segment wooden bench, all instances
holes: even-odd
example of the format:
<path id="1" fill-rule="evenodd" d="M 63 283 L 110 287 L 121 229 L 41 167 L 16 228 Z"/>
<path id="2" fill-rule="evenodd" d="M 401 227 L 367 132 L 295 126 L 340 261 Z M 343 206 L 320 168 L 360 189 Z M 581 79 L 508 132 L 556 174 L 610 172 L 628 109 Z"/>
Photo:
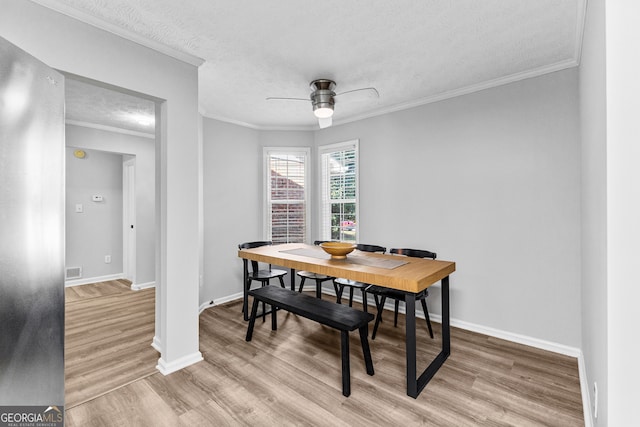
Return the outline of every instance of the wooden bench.
<path id="1" fill-rule="evenodd" d="M 374 375 L 373 364 L 367 337 L 368 333 L 368 322 L 374 319 L 375 315 L 357 310 L 347 306 L 334 303 L 304 294 L 274 286 L 267 286 L 248 291 L 254 298 L 246 337 L 246 341 L 251 341 L 259 302 L 263 302 L 272 306 L 271 314 L 272 330 L 277 330 L 277 308 L 282 309 L 341 331 L 342 386 L 344 396 L 350 396 L 349 332 L 358 329 L 364 356 L 367 374 Z"/>

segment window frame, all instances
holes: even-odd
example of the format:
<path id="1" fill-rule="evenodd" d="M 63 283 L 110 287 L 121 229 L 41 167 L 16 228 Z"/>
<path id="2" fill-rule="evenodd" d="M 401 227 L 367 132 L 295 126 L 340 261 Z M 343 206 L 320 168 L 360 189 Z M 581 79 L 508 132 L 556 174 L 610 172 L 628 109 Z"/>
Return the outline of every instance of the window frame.
<path id="1" fill-rule="evenodd" d="M 324 179 L 324 163 L 323 158 L 326 154 L 353 149 L 355 152 L 355 178 L 356 182 L 355 189 L 355 203 L 356 207 L 355 212 L 356 221 L 355 232 L 355 242 L 358 242 L 359 230 L 359 213 L 360 215 L 359 202 L 360 167 L 359 160 L 359 139 L 355 139 L 336 143 L 319 146 L 317 150 L 318 156 L 318 181 L 319 185 L 318 198 L 318 234 L 321 240 L 331 240 L 331 225 L 330 221 L 331 211 L 331 204 L 326 202 L 328 200 L 326 196 L 329 192 L 329 181 Z"/>
<path id="2" fill-rule="evenodd" d="M 306 244 L 310 239 L 312 226 L 311 225 L 311 208 L 310 204 L 311 196 L 310 168 L 311 158 L 311 147 L 263 147 L 263 234 L 265 240 L 272 241 L 272 229 L 271 172 L 270 158 L 275 155 L 304 155 L 304 190 L 305 218 L 304 231 L 305 235 L 304 240 Z"/>

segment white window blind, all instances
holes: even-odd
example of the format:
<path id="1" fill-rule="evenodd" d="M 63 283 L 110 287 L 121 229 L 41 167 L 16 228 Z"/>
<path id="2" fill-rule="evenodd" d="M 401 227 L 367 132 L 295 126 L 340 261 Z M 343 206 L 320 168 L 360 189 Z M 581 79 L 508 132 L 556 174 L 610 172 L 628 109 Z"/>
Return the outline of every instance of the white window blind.
<path id="1" fill-rule="evenodd" d="M 267 240 L 271 240 L 274 244 L 279 243 L 299 243 L 307 241 L 309 225 L 308 220 L 309 216 L 308 189 L 308 168 L 309 148 L 265 148 L 265 208 L 265 227 Z"/>
<path id="2" fill-rule="evenodd" d="M 323 240 L 337 240 L 351 242 L 357 242 L 358 212 L 358 140 L 320 147 L 320 161 L 322 196 L 321 202 L 320 231 Z"/>

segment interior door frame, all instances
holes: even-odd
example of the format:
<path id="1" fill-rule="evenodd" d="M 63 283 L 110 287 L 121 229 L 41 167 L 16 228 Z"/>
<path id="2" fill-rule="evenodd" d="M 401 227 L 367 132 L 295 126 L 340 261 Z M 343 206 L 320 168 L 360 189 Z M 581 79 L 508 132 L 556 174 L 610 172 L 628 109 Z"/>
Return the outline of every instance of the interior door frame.
<path id="1" fill-rule="evenodd" d="M 136 184 L 135 180 L 136 166 L 136 160 L 135 156 L 127 156 L 123 156 L 123 274 L 125 278 L 131 281 L 131 286 L 134 287 L 136 283 L 136 244 L 137 240 L 136 219 Z"/>

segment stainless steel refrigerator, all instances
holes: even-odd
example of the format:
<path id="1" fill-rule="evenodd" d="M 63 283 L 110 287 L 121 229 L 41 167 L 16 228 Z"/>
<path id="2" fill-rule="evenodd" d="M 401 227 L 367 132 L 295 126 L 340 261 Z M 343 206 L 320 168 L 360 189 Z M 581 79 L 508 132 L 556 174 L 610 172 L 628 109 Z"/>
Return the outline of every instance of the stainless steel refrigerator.
<path id="1" fill-rule="evenodd" d="M 64 82 L 63 76 L 4 39 L 0 38 L 0 408 L 43 405 L 47 408 L 45 414 L 60 413 L 64 405 Z"/>

